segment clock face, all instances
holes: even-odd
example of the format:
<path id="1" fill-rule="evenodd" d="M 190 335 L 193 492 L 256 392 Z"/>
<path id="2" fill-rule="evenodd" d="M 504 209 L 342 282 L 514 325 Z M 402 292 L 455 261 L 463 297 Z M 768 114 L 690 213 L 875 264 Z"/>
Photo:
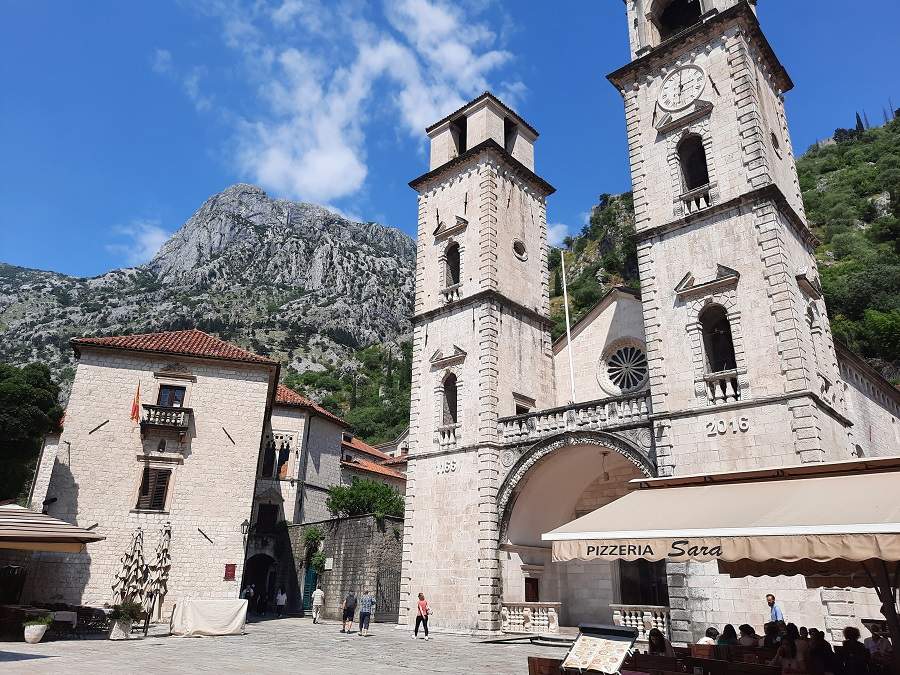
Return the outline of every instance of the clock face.
<path id="1" fill-rule="evenodd" d="M 688 65 L 674 71 L 664 80 L 658 102 L 661 108 L 668 111 L 675 111 L 686 107 L 698 99 L 704 90 L 705 84 L 705 73 L 701 67 L 694 65 Z"/>

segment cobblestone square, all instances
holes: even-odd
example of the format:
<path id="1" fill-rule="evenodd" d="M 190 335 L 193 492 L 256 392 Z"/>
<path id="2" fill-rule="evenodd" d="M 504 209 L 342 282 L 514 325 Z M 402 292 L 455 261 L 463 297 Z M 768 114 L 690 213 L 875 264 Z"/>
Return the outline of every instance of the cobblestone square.
<path id="1" fill-rule="evenodd" d="M 369 637 L 340 633 L 340 625 L 333 622 L 315 625 L 303 617 L 248 623 L 246 635 L 208 638 L 179 638 L 160 636 L 124 642 L 114 642 L 102 639 L 79 639 L 51 640 L 34 645 L 18 642 L 0 642 L 0 672 L 31 673 L 244 673 L 255 672 L 278 673 L 313 673 L 320 675 L 363 673 L 378 675 L 405 673 L 489 673 L 493 675 L 527 674 L 527 656 L 563 656 L 565 649 L 534 646 L 528 643 L 489 644 L 476 637 L 433 633 L 429 641 L 411 639 L 411 632 L 397 630 L 393 624 L 374 624 Z"/>

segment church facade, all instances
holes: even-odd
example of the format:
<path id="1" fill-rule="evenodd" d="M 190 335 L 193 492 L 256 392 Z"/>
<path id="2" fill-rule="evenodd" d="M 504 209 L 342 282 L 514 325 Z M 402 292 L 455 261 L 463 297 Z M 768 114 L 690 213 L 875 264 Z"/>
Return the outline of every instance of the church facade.
<path id="1" fill-rule="evenodd" d="M 794 85 L 762 33 L 753 3 L 742 0 L 625 0 L 632 61 L 608 76 L 624 98 L 638 242 L 640 293 L 616 287 L 573 327 L 570 339 L 550 340 L 546 208 L 554 188 L 535 172 L 536 129 L 488 92 L 426 129 L 431 144 L 430 171 L 409 184 L 419 193 L 413 369 L 400 622 L 410 621 L 417 592 L 423 592 L 435 610 L 434 625 L 456 631 L 547 630 L 559 623 L 653 621 L 681 642 L 701 635 L 708 625 L 764 622 L 765 592 L 775 593 L 791 621 L 830 628 L 878 613 L 873 598 L 859 589 L 816 589 L 800 576 L 748 581 L 720 575 L 715 564 L 553 563 L 541 534 L 624 495 L 631 478 L 715 472 L 897 454 L 900 447 L 900 398 L 896 389 L 832 339 L 814 256 L 815 239 L 806 220 L 782 98 Z"/>

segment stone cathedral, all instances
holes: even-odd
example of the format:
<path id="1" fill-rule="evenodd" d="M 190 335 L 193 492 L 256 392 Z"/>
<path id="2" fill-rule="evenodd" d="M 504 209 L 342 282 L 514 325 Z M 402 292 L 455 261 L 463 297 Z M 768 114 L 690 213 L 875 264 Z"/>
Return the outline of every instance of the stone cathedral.
<path id="1" fill-rule="evenodd" d="M 465 632 L 531 629 L 650 616 L 678 642 L 700 636 L 708 625 L 749 623 L 760 629 L 765 618 L 765 592 L 775 593 L 791 622 L 825 627 L 877 615 L 876 601 L 861 589 L 816 589 L 802 577 L 734 579 L 719 573 L 715 563 L 583 562 L 554 563 L 541 534 L 622 496 L 632 478 L 750 469 L 900 453 L 900 398 L 896 389 L 832 338 L 813 252 L 816 241 L 806 221 L 782 97 L 794 85 L 761 30 L 754 3 L 743 0 L 625 0 L 632 61 L 607 76 L 623 97 L 636 218 L 641 293 L 615 287 L 572 327 L 571 338 L 551 341 L 546 208 L 554 188 L 536 172 L 537 129 L 488 92 L 429 127 L 430 171 L 409 183 L 418 192 L 418 238 L 409 457 L 400 622 L 411 621 L 416 594 L 423 591 L 434 610 L 435 627 Z"/>

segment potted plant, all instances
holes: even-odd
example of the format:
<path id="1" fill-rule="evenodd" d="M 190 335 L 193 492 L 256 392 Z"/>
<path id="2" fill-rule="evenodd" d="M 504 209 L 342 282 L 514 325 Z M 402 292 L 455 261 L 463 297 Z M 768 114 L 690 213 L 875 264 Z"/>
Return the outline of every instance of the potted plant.
<path id="1" fill-rule="evenodd" d="M 27 643 L 31 644 L 35 644 L 40 642 L 52 622 L 52 615 L 48 614 L 30 618 L 24 622 L 24 638 Z"/>
<path id="2" fill-rule="evenodd" d="M 131 629 L 133 622 L 140 621 L 143 617 L 143 610 L 139 603 L 131 601 L 127 601 L 118 605 L 114 605 L 113 610 L 109 617 L 112 623 L 110 629 L 109 639 L 114 640 L 126 640 L 130 638 Z"/>

